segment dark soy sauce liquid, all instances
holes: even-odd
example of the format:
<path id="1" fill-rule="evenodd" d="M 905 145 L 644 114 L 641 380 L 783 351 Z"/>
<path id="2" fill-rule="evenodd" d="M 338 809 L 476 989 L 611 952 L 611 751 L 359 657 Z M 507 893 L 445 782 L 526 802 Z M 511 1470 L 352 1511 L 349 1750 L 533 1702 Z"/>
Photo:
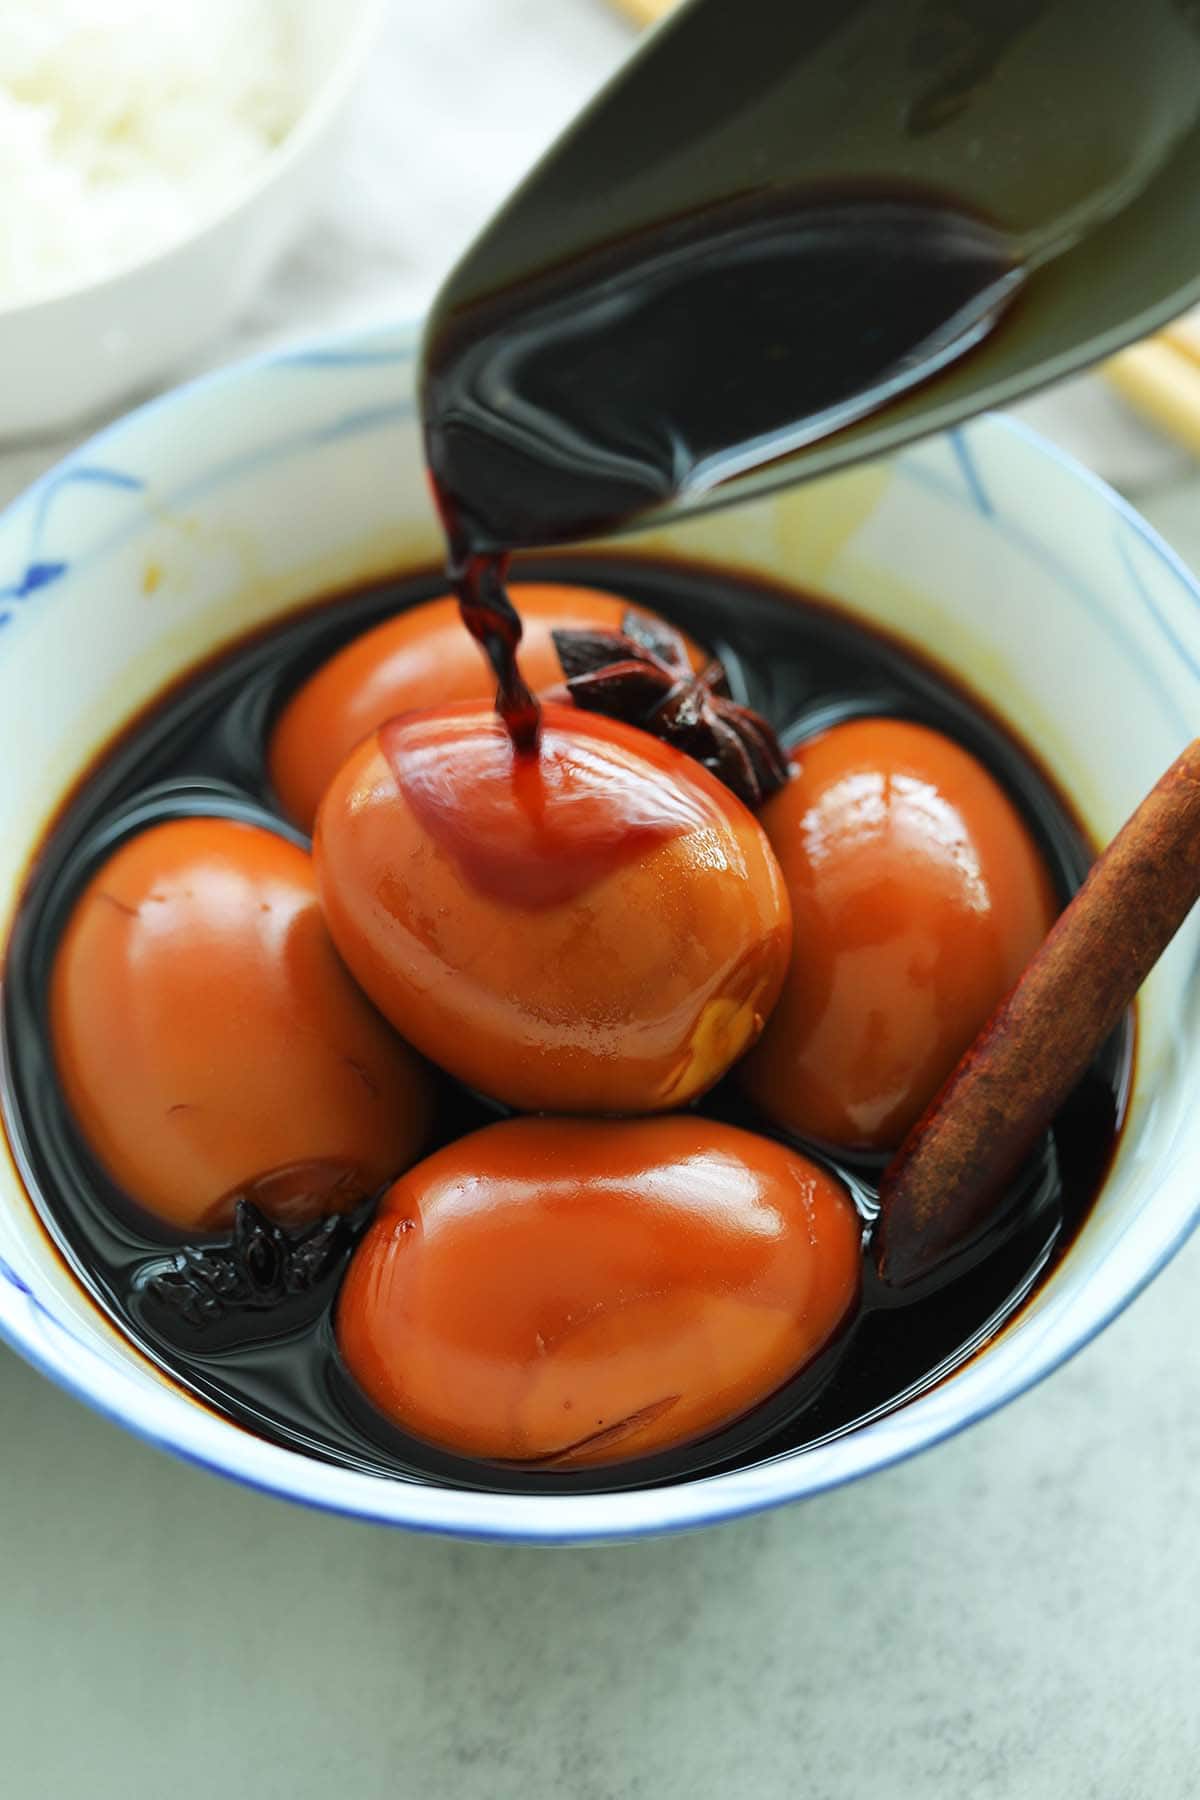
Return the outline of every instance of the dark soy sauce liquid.
<path id="1" fill-rule="evenodd" d="M 891 1296 L 875 1285 L 866 1259 L 864 1303 L 818 1364 L 751 1416 L 701 1444 L 630 1465 L 566 1474 L 498 1467 L 454 1458 L 396 1432 L 359 1396 L 337 1358 L 330 1313 L 338 1272 L 321 1289 L 200 1331 L 154 1300 L 146 1276 L 179 1246 L 177 1239 L 121 1199 L 80 1144 L 55 1080 L 47 1035 L 46 989 L 54 951 L 73 900 L 97 863 L 126 835 L 159 819 L 197 812 L 255 820 L 295 837 L 277 815 L 264 769 L 270 720 L 298 682 L 351 635 L 444 586 L 433 576 L 397 583 L 319 607 L 200 671 L 150 713 L 90 772 L 51 831 L 23 894 L 6 970 L 3 1019 L 8 1131 L 34 1203 L 54 1243 L 81 1284 L 144 1351 L 191 1393 L 263 1437 L 340 1464 L 391 1476 L 502 1491 L 599 1491 L 669 1481 L 767 1458 L 838 1435 L 932 1385 L 993 1335 L 1069 1245 L 1106 1171 L 1123 1112 L 1132 1052 L 1132 1025 L 1123 1025 L 1066 1108 L 991 1237 L 937 1291 Z M 724 658 L 736 697 L 759 709 L 789 741 L 854 712 L 881 710 L 924 721 L 955 736 L 994 770 L 1018 801 L 1065 896 L 1077 886 L 1089 861 L 1088 848 L 1064 803 L 1005 730 L 935 669 L 831 611 L 721 573 L 618 557 L 572 558 L 523 569 L 523 579 L 564 579 L 612 589 L 663 613 Z M 437 1141 L 445 1142 L 490 1121 L 503 1110 L 445 1080 Z M 698 1110 L 762 1131 L 770 1130 L 726 1082 Z M 826 1159 L 847 1179 L 867 1223 L 873 1210 L 877 1164 Z"/>
<path id="2" fill-rule="evenodd" d="M 498 681 L 497 707 L 518 750 L 536 750 L 539 712 L 514 661 L 521 626 L 502 589 L 506 556 L 514 547 L 556 544 L 624 524 L 647 509 L 767 462 L 870 414 L 948 365 L 984 338 L 1016 294 L 1023 277 L 1001 232 L 939 196 L 846 185 L 838 190 L 743 196 L 657 225 L 465 306 L 435 308 L 423 348 L 422 402 L 427 458 L 450 546 L 450 568 L 467 627 L 489 653 Z"/>
<path id="3" fill-rule="evenodd" d="M 678 495 L 701 490 L 837 430 L 889 403 L 981 342 L 1016 295 L 1023 279 L 1004 234 L 942 196 L 847 184 L 835 190 L 751 195 L 672 219 L 462 307 L 435 307 L 423 347 L 422 406 L 428 459 L 455 558 L 558 543 L 614 527 Z"/>
<path id="4" fill-rule="evenodd" d="M 522 622 L 503 585 L 509 558 L 463 553 L 452 543 L 448 574 L 458 598 L 464 626 L 486 653 L 497 679 L 496 709 L 517 752 L 531 757 L 538 749 L 540 734 L 540 705 L 522 677 L 516 655 L 522 634 Z"/>

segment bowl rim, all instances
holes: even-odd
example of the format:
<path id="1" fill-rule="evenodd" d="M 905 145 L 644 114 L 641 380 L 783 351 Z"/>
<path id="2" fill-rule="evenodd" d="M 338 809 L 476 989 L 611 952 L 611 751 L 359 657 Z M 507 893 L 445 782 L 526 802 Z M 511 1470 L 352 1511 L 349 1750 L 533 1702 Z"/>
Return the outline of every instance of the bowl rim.
<path id="1" fill-rule="evenodd" d="M 27 325 L 35 316 L 44 321 L 55 309 L 66 310 L 117 290 L 124 282 L 141 277 L 212 234 L 251 203 L 299 160 L 338 112 L 359 75 L 371 47 L 381 32 L 389 0 L 359 0 L 359 15 L 338 54 L 305 101 L 287 131 L 216 206 L 206 211 L 191 227 L 134 260 L 78 284 L 55 289 L 38 298 L 0 304 L 0 329 Z"/>
<path id="2" fill-rule="evenodd" d="M 1038 1345 L 965 1408 L 922 1408 L 947 1389 L 937 1389 L 871 1425 L 811 1450 L 790 1453 L 771 1462 L 668 1486 L 592 1495 L 507 1495 L 398 1481 L 344 1470 L 257 1437 L 175 1388 L 150 1388 L 78 1336 L 0 1259 L 0 1339 L 67 1392 L 154 1446 L 252 1489 L 354 1519 L 462 1538 L 511 1543 L 569 1544 L 642 1538 L 712 1524 L 831 1491 L 948 1440 L 1034 1387 L 1092 1341 L 1151 1283 L 1200 1224 L 1200 1189 L 1167 1231 L 1150 1232 L 1135 1246 L 1114 1244 L 1098 1267 L 1123 1252 L 1130 1265 L 1096 1304 L 1074 1307 L 1069 1329 L 1049 1354 Z M 32 507 L 68 466 L 157 412 L 201 391 L 235 390 L 255 374 L 298 359 L 315 365 L 411 363 L 422 328 L 419 319 L 398 329 L 369 326 L 320 336 L 303 345 L 267 350 L 200 375 L 147 401 L 75 448 L 0 512 L 0 524 Z M 1021 445 L 1033 464 L 1043 460 L 1096 497 L 1150 549 L 1198 608 L 1200 583 L 1141 515 L 1101 479 L 1019 420 L 990 413 L 962 428 L 964 433 L 997 432 Z M 1157 1182 L 1140 1219 L 1145 1220 L 1171 1177 L 1178 1186 L 1185 1172 L 1175 1168 Z M 222 1427 L 218 1449 L 210 1442 L 213 1423 Z"/>

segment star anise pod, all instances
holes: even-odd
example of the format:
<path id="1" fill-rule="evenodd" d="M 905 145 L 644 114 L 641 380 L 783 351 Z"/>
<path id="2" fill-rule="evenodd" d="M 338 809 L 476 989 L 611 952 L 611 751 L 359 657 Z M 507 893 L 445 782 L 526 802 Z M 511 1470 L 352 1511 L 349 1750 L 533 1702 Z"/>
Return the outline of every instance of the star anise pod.
<path id="1" fill-rule="evenodd" d="M 655 734 L 698 760 L 754 809 L 788 780 L 787 758 L 771 726 L 759 714 L 729 698 L 724 670 L 715 658 L 697 673 L 692 669 L 684 639 L 673 627 L 628 612 L 620 630 L 586 629 L 553 631 L 553 638 L 573 701 L 582 708 L 617 718 Z"/>
<path id="2" fill-rule="evenodd" d="M 295 1233 L 272 1222 L 251 1201 L 241 1198 L 236 1202 L 232 1234 L 228 1243 L 187 1247 L 143 1267 L 136 1283 L 141 1296 L 198 1329 L 210 1328 L 231 1315 L 270 1311 L 287 1301 L 313 1292 L 339 1267 L 362 1225 L 343 1214 L 332 1214 Z"/>

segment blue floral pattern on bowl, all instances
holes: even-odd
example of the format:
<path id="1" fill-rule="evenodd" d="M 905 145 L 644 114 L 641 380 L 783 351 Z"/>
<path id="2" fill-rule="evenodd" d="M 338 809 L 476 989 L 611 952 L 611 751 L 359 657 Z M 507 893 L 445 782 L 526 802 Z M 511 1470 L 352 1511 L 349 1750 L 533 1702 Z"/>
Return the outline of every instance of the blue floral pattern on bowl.
<path id="1" fill-rule="evenodd" d="M 0 707 L 11 737 L 0 788 L 0 889 L 10 910 L 26 863 L 62 792 L 121 723 L 193 661 L 326 589 L 438 559 L 439 538 L 425 488 L 412 390 L 415 331 L 404 329 L 343 338 L 247 362 L 164 396 L 113 426 L 44 477 L 0 518 Z M 1014 422 L 993 417 L 833 481 L 632 538 L 630 548 L 711 559 L 812 588 L 948 662 L 1037 745 L 1099 835 L 1109 835 L 1200 719 L 1200 594 L 1187 572 L 1128 505 Z M 264 1490 L 366 1519 L 482 1538 L 551 1542 L 622 1538 L 695 1526 L 819 1492 L 888 1465 L 973 1423 L 1041 1378 L 1091 1338 L 1155 1275 L 1195 1224 L 1198 1205 L 1189 1171 L 1200 1148 L 1196 1106 L 1200 941 L 1189 924 L 1145 990 L 1132 1115 L 1115 1169 L 1078 1244 L 1015 1324 L 968 1366 L 921 1399 L 830 1443 L 743 1470 L 651 1491 L 595 1496 L 484 1496 L 337 1469 L 267 1443 L 199 1407 L 141 1359 L 72 1283 L 32 1218 L 16 1167 L 0 1168 L 0 1336 L 82 1399 L 172 1452 Z"/>

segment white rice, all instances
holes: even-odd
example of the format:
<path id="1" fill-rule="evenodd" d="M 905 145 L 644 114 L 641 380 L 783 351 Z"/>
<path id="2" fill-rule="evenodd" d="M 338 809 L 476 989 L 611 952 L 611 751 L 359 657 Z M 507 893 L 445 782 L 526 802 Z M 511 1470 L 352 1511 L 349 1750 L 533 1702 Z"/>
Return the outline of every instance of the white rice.
<path id="1" fill-rule="evenodd" d="M 293 125 L 301 104 L 289 0 L 0 0 L 0 306 L 37 300 L 116 272 L 171 243 L 216 211 Z"/>

